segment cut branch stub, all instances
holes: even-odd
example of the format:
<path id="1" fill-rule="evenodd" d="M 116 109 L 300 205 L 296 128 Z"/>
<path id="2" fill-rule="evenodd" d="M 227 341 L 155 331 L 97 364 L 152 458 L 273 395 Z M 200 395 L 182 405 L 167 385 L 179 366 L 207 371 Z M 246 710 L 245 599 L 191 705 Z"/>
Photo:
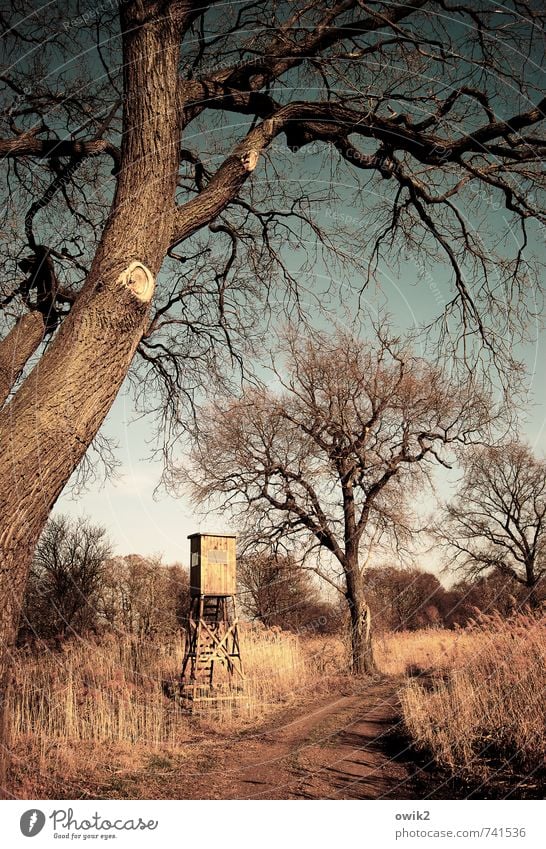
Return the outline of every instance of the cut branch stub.
<path id="1" fill-rule="evenodd" d="M 240 158 L 244 168 L 249 172 L 252 172 L 255 168 L 257 164 L 259 157 L 259 151 L 256 149 L 250 149 L 242 154 Z"/>
<path id="2" fill-rule="evenodd" d="M 154 276 L 151 272 L 145 265 L 138 261 L 132 261 L 126 269 L 121 273 L 116 282 L 119 285 L 123 285 L 130 289 L 136 298 L 142 302 L 147 303 L 152 299 L 155 286 Z"/>

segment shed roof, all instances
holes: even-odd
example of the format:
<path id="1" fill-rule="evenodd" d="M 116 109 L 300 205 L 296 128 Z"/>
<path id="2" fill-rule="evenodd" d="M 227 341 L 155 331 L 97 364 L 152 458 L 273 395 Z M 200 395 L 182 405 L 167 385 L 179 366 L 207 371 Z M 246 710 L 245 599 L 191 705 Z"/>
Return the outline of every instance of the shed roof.
<path id="1" fill-rule="evenodd" d="M 190 539 L 200 537 L 212 537 L 227 538 L 231 538 L 236 539 L 238 534 L 230 534 L 226 533 L 224 534 L 201 532 L 191 534 L 186 538 Z"/>

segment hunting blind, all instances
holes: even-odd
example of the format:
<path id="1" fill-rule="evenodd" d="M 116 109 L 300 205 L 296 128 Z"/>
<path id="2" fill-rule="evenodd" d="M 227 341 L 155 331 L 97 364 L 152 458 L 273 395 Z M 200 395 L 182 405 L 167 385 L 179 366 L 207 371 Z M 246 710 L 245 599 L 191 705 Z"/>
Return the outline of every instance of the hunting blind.
<path id="1" fill-rule="evenodd" d="M 191 558 L 190 573 L 190 590 L 192 596 L 234 596 L 236 592 L 236 537 L 204 534 L 193 534 L 189 537 Z"/>
<path id="2" fill-rule="evenodd" d="M 219 666 L 225 671 L 223 676 L 228 698 L 233 698 L 233 684 L 240 689 L 244 678 L 240 650 L 235 602 L 236 588 L 236 537 L 232 535 L 190 534 L 190 584 L 191 606 L 187 622 L 184 657 L 181 680 L 181 694 L 195 702 L 219 697 L 217 677 L 214 670 Z"/>

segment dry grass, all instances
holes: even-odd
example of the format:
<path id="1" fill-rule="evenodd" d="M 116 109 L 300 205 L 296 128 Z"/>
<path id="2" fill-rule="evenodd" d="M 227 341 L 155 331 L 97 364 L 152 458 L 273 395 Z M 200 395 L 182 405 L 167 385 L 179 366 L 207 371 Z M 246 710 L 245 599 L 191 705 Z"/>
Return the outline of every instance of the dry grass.
<path id="1" fill-rule="evenodd" d="M 206 704 L 191 717 L 180 703 L 163 695 L 163 682 L 177 679 L 184 649 L 181 637 L 145 642 L 123 636 L 67 643 L 61 651 L 42 651 L 39 655 L 19 653 L 8 697 L 13 758 L 13 788 L 18 798 L 72 798 L 82 796 L 106 798 L 163 798 L 167 773 L 173 781 L 201 757 L 204 770 L 221 755 L 223 733 L 255 726 L 280 707 L 331 686 L 348 669 L 346 644 L 338 637 L 300 639 L 287 633 L 245 626 L 240 634 L 247 682 L 243 696 Z M 431 752 L 438 763 L 467 778 L 486 778 L 496 768 L 532 771 L 542 765 L 546 738 L 544 676 L 546 669 L 546 621 L 522 614 L 507 621 L 497 616 L 484 617 L 468 629 L 455 631 L 431 630 L 383 635 L 375 641 L 378 666 L 384 674 L 411 677 L 400 692 L 405 723 L 417 746 Z"/>
<path id="2" fill-rule="evenodd" d="M 432 668 L 432 674 L 423 682 L 411 680 L 402 691 L 401 698 L 406 726 L 419 747 L 432 753 L 437 763 L 466 779 L 487 778 L 499 770 L 531 773 L 544 767 L 546 744 L 546 703 L 544 691 L 546 676 L 546 619 L 520 614 L 506 620 L 497 614 L 479 618 L 470 629 L 453 633 L 450 643 L 445 634 L 429 632 L 429 637 L 422 633 L 406 639 L 395 638 L 389 655 L 391 663 L 399 667 L 405 657 L 410 665 Z"/>
<path id="3" fill-rule="evenodd" d="M 461 657 L 466 657 L 471 650 L 474 643 L 474 634 L 465 630 L 424 629 L 415 631 L 401 631 L 376 635 L 374 639 L 374 654 L 379 673 L 391 676 L 403 676 L 435 670 L 447 670 Z M 341 674 L 349 674 L 350 665 L 349 660 L 350 651 L 349 640 L 340 636 L 308 638 L 303 644 L 309 671 L 315 677 L 329 677 Z"/>
<path id="4" fill-rule="evenodd" d="M 375 654 L 378 667 L 384 674 L 393 675 L 404 675 L 418 670 L 443 669 L 450 667 L 456 657 L 466 652 L 471 642 L 471 636 L 462 630 L 458 631 L 425 629 L 416 631 L 403 631 L 383 634 L 376 639 Z"/>
<path id="5" fill-rule="evenodd" d="M 8 697 L 8 712 L 11 719 L 11 739 L 16 740 L 30 734 L 46 746 L 51 742 L 93 741 L 97 743 L 145 743 L 149 747 L 178 744 L 187 734 L 188 712 L 179 702 L 164 695 L 163 681 L 175 681 L 180 671 L 183 654 L 183 639 L 175 636 L 171 639 L 145 642 L 128 636 L 113 636 L 97 642 L 77 641 L 65 644 L 63 652 L 48 652 L 27 656 L 20 654 L 15 665 L 15 673 Z M 205 719 L 207 708 L 216 721 L 228 723 L 257 720 L 274 707 L 292 697 L 305 687 L 310 674 L 309 664 L 296 637 L 280 632 L 245 628 L 241 638 L 247 679 L 243 698 L 229 699 L 204 707 L 200 714 Z"/>
<path id="6" fill-rule="evenodd" d="M 8 695 L 12 757 L 12 787 L 19 798 L 102 796 L 150 798 L 163 787 L 154 788 L 153 779 L 159 765 L 174 762 L 183 765 L 190 752 L 195 759 L 195 741 L 201 741 L 204 753 L 209 741 L 216 744 L 219 732 L 240 730 L 263 719 L 304 692 L 317 673 L 317 657 L 305 651 L 297 637 L 280 631 L 246 626 L 241 631 L 241 648 L 245 665 L 246 681 L 243 695 L 202 705 L 191 715 L 182 703 L 164 695 L 163 682 L 176 680 L 180 671 L 184 646 L 182 637 L 144 642 L 128 636 L 110 636 L 98 642 L 80 640 L 66 643 L 62 651 L 43 651 L 38 654 L 18 653 L 14 667 L 14 675 Z"/>
<path id="7" fill-rule="evenodd" d="M 289 707 L 298 710 L 300 704 L 328 692 L 347 668 L 344 643 L 335 637 L 302 639 L 288 633 L 245 625 L 241 630 L 241 645 L 246 675 L 245 690 L 241 697 L 203 704 L 191 715 L 175 700 L 164 696 L 162 683 L 177 678 L 183 654 L 182 639 L 144 643 L 120 636 L 100 641 L 67 643 L 62 652 L 43 651 L 39 657 L 19 653 L 14 680 L 9 696 L 11 719 L 11 770 L 9 785 L 16 798 L 203 798 L 207 793 L 207 774 L 237 768 L 226 742 L 236 740 L 238 752 L 253 744 L 256 729 L 271 727 L 276 713 Z"/>

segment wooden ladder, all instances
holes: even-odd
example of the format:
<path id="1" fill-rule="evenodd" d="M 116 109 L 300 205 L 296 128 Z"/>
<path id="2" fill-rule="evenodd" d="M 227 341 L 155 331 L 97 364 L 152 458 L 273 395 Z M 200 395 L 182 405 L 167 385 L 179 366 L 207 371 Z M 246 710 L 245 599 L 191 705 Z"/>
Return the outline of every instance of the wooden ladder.
<path id="1" fill-rule="evenodd" d="M 226 669 L 228 674 L 227 694 L 232 693 L 234 684 L 240 688 L 244 678 L 238 630 L 238 621 L 235 614 L 235 602 L 233 596 L 193 596 L 187 623 L 185 648 L 180 685 L 180 695 L 193 701 L 201 699 L 209 699 L 215 689 L 215 666 L 220 665 Z M 218 698 L 219 693 L 215 693 L 213 698 Z"/>

